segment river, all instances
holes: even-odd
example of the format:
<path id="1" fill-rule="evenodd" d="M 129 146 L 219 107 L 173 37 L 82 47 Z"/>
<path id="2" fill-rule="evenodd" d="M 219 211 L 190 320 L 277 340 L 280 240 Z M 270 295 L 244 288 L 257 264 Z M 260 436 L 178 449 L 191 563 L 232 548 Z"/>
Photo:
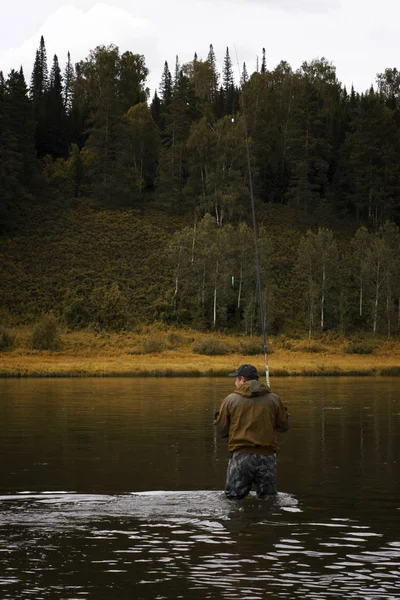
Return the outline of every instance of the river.
<path id="1" fill-rule="evenodd" d="M 172 379 L 0 379 L 0 598 L 6 600 L 35 599 L 92 600 L 215 599 L 261 600 L 268 599 L 391 599 L 400 597 L 400 378 L 289 378 L 272 380 L 272 388 L 287 404 L 292 416 L 292 429 L 279 437 L 277 497 L 259 501 L 253 493 L 241 502 L 226 501 L 223 491 L 228 454 L 225 440 L 216 439 L 212 425 L 213 415 L 223 397 L 233 389 L 229 378 Z"/>

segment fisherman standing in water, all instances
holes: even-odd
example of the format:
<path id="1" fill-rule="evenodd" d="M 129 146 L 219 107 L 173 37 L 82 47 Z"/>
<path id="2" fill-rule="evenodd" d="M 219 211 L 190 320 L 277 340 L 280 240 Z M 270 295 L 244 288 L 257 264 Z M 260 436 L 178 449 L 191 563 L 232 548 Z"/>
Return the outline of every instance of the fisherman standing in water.
<path id="1" fill-rule="evenodd" d="M 239 500 L 248 495 L 254 482 L 259 499 L 276 493 L 276 453 L 278 449 L 278 445 L 275 432 L 286 432 L 290 425 L 290 416 L 286 408 L 278 396 L 272 393 L 266 385 L 260 382 L 257 369 L 252 364 L 243 364 L 234 372 L 228 375 L 236 378 L 235 383 L 237 390 L 226 397 L 223 401 L 219 410 L 215 416 L 214 424 L 220 437 L 229 437 L 228 444 L 230 455 L 227 471 L 225 492 L 228 499 Z"/>

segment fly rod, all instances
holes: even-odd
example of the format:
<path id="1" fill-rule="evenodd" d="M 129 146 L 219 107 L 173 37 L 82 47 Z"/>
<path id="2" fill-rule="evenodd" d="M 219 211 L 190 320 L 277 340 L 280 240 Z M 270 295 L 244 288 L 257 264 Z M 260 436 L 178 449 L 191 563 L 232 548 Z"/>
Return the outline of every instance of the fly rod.
<path id="1" fill-rule="evenodd" d="M 246 117 L 244 96 L 242 86 L 241 102 L 244 127 L 248 171 L 249 183 L 249 189 L 252 211 L 252 216 L 254 236 L 256 269 L 259 306 L 260 312 L 261 325 L 265 363 L 266 383 L 269 388 L 270 386 L 268 359 L 264 310 L 263 298 L 261 280 L 261 275 L 258 244 L 257 227 L 255 207 L 251 163 L 248 136 Z M 239 75 L 239 83 L 240 81 L 240 69 L 237 50 L 235 44 L 235 50 Z"/>

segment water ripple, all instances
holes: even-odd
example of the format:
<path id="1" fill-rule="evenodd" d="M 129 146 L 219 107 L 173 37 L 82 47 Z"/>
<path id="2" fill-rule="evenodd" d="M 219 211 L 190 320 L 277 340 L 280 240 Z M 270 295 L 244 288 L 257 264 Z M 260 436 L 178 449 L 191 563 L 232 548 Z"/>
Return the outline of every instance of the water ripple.
<path id="1" fill-rule="evenodd" d="M 275 499 L 262 502 L 253 496 L 241 504 L 227 502 L 221 492 L 193 492 L 129 494 L 120 496 L 61 494 L 19 494 L 0 497 L 1 554 L 0 597 L 5 600 L 31 598 L 35 600 L 60 598 L 73 600 L 87 596 L 100 600 L 113 597 L 112 589 L 125 590 L 117 597 L 141 600 L 179 598 L 261 600 L 276 598 L 311 599 L 320 600 L 338 598 L 391 600 L 400 596 L 400 542 L 353 519 L 345 517 L 319 520 L 307 519 L 294 496 L 279 493 Z M 286 508 L 298 509 L 288 522 Z M 19 568 L 24 555 L 24 569 Z"/>

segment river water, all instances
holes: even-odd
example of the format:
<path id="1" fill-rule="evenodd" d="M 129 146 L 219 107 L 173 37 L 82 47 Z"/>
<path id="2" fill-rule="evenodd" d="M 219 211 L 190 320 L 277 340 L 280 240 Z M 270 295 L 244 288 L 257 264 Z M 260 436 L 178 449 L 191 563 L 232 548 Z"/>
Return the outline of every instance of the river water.
<path id="1" fill-rule="evenodd" d="M 259 501 L 253 494 L 241 502 L 230 502 L 222 495 L 228 455 L 225 440 L 216 440 L 211 422 L 222 398 L 232 390 L 231 379 L 120 379 L 48 379 L 0 380 L 0 599 L 5 600 L 35 599 L 92 600 L 215 599 L 261 600 L 266 599 L 400 599 L 400 379 L 378 378 L 302 378 L 273 380 L 273 389 L 287 404 L 292 416 L 292 430 L 280 436 L 277 497 Z"/>

